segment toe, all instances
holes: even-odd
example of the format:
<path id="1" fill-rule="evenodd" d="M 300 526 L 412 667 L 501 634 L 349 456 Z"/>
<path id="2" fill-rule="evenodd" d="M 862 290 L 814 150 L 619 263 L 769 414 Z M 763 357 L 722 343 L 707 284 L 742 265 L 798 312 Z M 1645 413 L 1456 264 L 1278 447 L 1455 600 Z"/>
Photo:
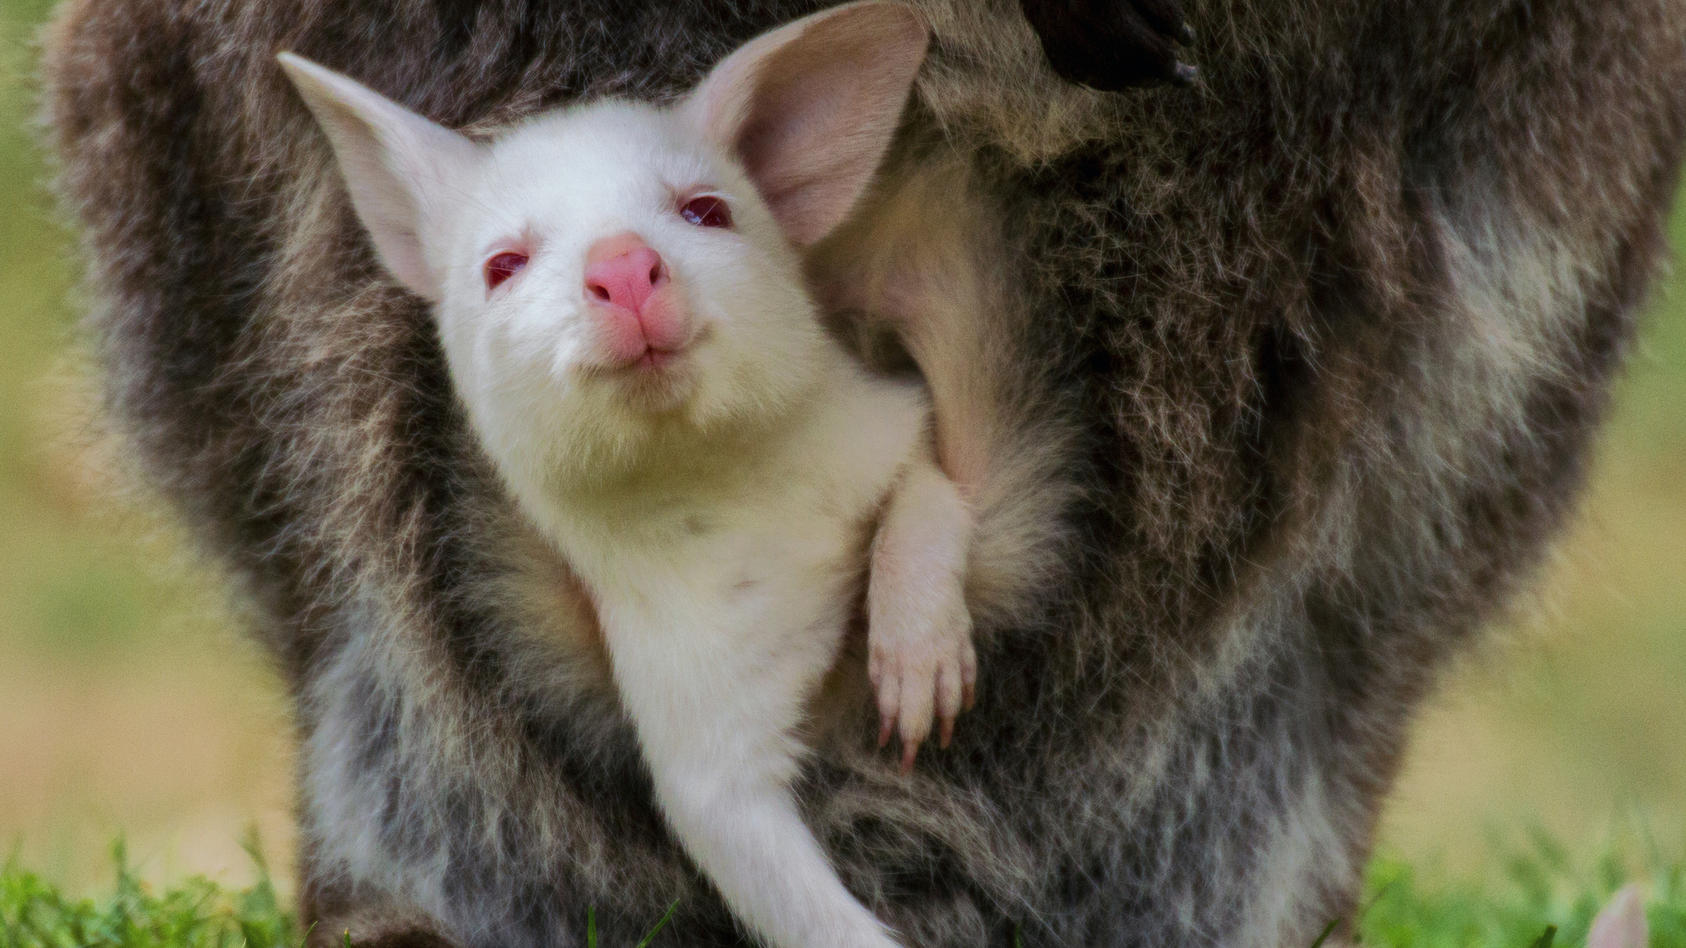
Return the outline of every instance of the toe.
<path id="1" fill-rule="evenodd" d="M 881 749 L 888 744 L 900 712 L 900 678 L 893 674 L 886 674 L 882 678 L 877 690 L 878 701 L 881 723 L 878 744 Z"/>
<path id="2" fill-rule="evenodd" d="M 936 686 L 937 712 L 941 725 L 940 746 L 946 749 L 951 742 L 956 718 L 960 712 L 963 700 L 963 688 L 958 662 L 954 666 L 941 670 Z"/>
<path id="3" fill-rule="evenodd" d="M 910 741 L 916 743 L 921 742 L 930 734 L 935 702 L 935 672 L 928 669 L 920 669 L 904 676 L 902 683 L 902 700 L 900 710 L 900 733 L 904 744 Z"/>

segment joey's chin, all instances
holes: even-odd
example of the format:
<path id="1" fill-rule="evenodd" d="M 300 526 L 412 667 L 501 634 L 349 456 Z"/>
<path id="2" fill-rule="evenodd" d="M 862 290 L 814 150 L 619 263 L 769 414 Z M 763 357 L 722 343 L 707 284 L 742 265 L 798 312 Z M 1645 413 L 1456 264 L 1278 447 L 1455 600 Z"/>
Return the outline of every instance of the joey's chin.
<path id="1" fill-rule="evenodd" d="M 583 382 L 634 410 L 656 413 L 670 412 L 682 408 L 698 389 L 700 369 L 691 347 L 677 350 L 650 349 L 636 357 L 606 361 L 582 368 Z"/>

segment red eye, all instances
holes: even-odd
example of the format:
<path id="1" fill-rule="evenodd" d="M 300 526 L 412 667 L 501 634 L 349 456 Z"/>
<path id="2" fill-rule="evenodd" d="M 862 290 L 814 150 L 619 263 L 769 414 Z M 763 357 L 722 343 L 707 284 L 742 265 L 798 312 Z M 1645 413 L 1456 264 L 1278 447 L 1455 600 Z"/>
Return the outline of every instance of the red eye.
<path id="1" fill-rule="evenodd" d="M 689 199 L 679 209 L 680 215 L 691 224 L 704 227 L 729 228 L 733 225 L 729 209 L 724 200 L 715 196 L 705 195 Z"/>
<path id="2" fill-rule="evenodd" d="M 488 290 L 494 289 L 520 271 L 528 263 L 528 255 L 519 252 L 508 251 L 495 254 L 487 260 L 484 269 L 485 282 Z"/>

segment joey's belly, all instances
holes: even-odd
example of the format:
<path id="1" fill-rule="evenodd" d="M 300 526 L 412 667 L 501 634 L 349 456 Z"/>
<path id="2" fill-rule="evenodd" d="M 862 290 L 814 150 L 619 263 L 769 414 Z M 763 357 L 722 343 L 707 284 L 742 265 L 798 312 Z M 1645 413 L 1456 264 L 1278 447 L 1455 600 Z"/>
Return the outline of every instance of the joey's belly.
<path id="1" fill-rule="evenodd" d="M 705 671 L 700 681 L 730 681 L 733 693 L 787 696 L 767 713 L 804 723 L 805 741 L 819 747 L 832 743 L 826 735 L 867 706 L 864 652 L 853 643 L 862 622 L 870 535 L 867 526 L 832 522 L 781 531 L 712 529 L 665 544 L 622 545 L 597 551 L 584 577 L 596 601 L 617 687 L 645 691 L 652 707 L 686 707 L 683 684 Z M 722 694 L 703 702 L 712 716 L 725 713 Z M 681 672 L 680 688 L 661 676 Z M 704 713 L 694 708 L 682 716 Z"/>

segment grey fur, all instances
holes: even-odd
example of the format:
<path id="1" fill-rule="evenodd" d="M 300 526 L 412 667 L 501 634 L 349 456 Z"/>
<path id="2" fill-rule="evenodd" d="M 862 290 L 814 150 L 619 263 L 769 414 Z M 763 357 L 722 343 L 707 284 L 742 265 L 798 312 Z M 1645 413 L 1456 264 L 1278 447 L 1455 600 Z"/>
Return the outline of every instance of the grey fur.
<path id="1" fill-rule="evenodd" d="M 853 888 L 919 946 L 1038 945 L 1299 945 L 1349 910 L 1411 713 L 1445 660 L 1525 582 L 1569 511 L 1653 264 L 1686 130 L 1686 0 L 1191 0 L 1199 86 L 1107 96 L 1059 81 L 1012 0 L 919 0 L 938 37 L 896 174 L 958 160 L 1002 291 L 997 370 L 978 378 L 1002 416 L 998 459 L 1045 458 L 994 496 L 997 535 L 1025 508 L 1052 525 L 1031 583 L 1006 564 L 979 627 L 982 699 L 955 742 L 904 782 L 870 745 L 874 722 L 846 657 L 805 791 L 812 820 Z M 49 34 L 49 104 L 68 199 L 81 215 L 102 301 L 91 321 L 108 373 L 110 407 L 152 476 L 244 584 L 298 705 L 304 910 L 325 939 L 341 929 L 396 947 L 431 929 L 464 946 L 581 945 L 590 906 L 608 944 L 631 943 L 676 898 L 675 944 L 734 944 L 732 921 L 664 834 L 576 594 L 497 489 L 454 404 L 423 306 L 382 279 L 306 116 L 270 59 L 286 47 L 348 72 L 445 123 L 484 128 L 587 93 L 671 96 L 739 40 L 816 7 L 810 0 L 463 2 L 69 0 Z"/>

